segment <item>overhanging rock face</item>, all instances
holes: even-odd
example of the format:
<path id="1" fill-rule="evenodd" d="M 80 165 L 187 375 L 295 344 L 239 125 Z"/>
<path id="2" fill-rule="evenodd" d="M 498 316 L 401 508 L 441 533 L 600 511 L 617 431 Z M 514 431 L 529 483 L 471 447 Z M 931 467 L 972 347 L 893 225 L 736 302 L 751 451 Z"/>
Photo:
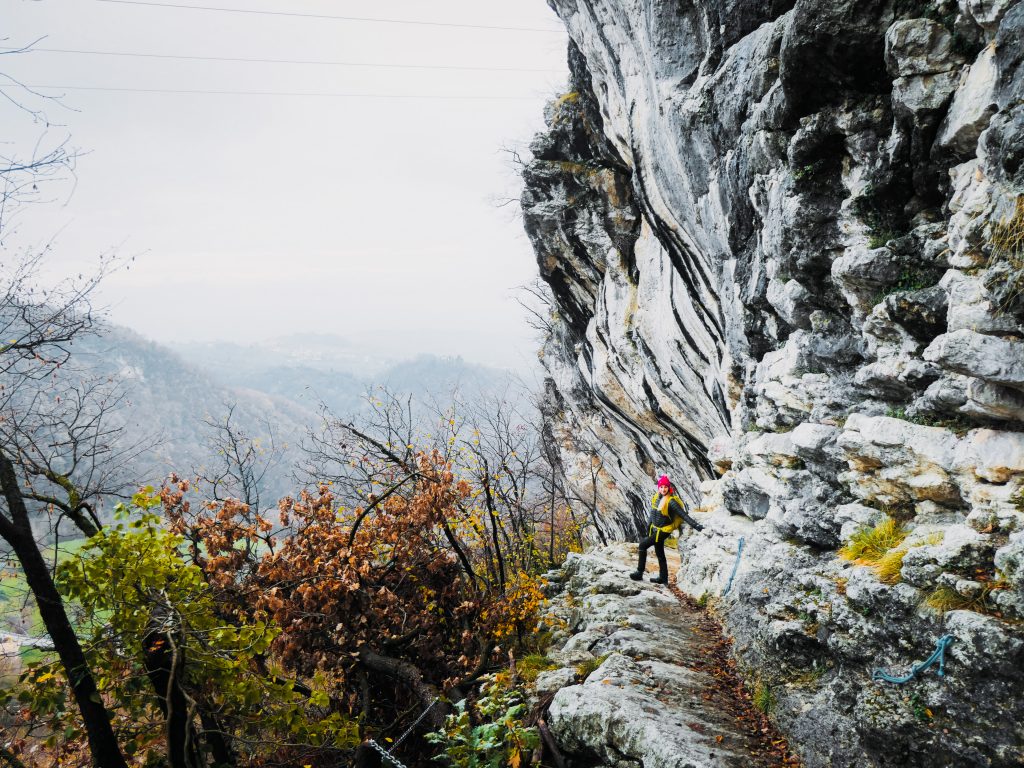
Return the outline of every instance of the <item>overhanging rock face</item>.
<path id="1" fill-rule="evenodd" d="M 534 140 L 522 201 L 526 226 L 554 300 L 551 331 L 542 353 L 555 432 L 578 497 L 596 500 L 604 534 L 632 536 L 656 475 L 667 471 L 718 536 L 684 541 L 680 584 L 693 594 L 719 593 L 735 561 L 740 535 L 746 544 L 734 585 L 723 604 L 739 657 L 778 691 L 777 717 L 809 765 L 1017 765 L 1024 759 L 1024 491 L 1024 4 L 1010 0 L 891 4 L 873 0 L 708 0 L 700 3 L 647 0 L 551 0 L 570 33 L 571 90 L 547 108 L 548 132 Z M 893 574 L 843 561 L 836 552 L 854 533 L 890 517 L 909 531 Z M 945 681 L 930 674 L 902 688 L 870 682 L 875 666 L 903 669 L 928 656 L 943 633 L 954 634 Z"/>

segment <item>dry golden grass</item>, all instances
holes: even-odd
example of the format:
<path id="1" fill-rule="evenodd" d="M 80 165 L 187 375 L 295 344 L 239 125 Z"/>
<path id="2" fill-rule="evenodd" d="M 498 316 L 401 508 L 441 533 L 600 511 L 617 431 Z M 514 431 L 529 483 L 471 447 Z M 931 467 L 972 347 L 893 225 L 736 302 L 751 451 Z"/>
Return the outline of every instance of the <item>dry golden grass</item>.
<path id="1" fill-rule="evenodd" d="M 902 563 L 907 551 L 905 548 L 897 548 L 890 551 L 881 556 L 876 565 L 875 569 L 880 581 L 887 584 L 895 584 L 900 581 Z"/>
<path id="2" fill-rule="evenodd" d="M 1002 258 L 1008 260 L 1015 266 L 1024 266 L 1024 196 L 1017 196 L 1014 213 L 1008 218 L 992 226 L 990 241 L 992 246 L 992 258 Z"/>
<path id="3" fill-rule="evenodd" d="M 1014 211 L 1008 218 L 992 225 L 989 241 L 991 250 L 988 267 L 1000 267 L 992 273 L 998 277 L 985 281 L 996 302 L 997 308 L 1003 312 L 1019 311 L 1024 297 L 1024 196 L 1017 196 Z"/>
<path id="4" fill-rule="evenodd" d="M 951 587 L 941 586 L 935 589 L 924 601 L 927 606 L 941 613 L 957 610 L 968 610 L 985 614 L 1001 615 L 990 600 L 990 595 L 997 590 L 1007 588 L 1007 584 L 1002 581 L 984 583 L 981 590 L 976 596 L 970 597 L 961 594 Z"/>
<path id="5" fill-rule="evenodd" d="M 886 517 L 873 528 L 864 528 L 856 532 L 845 546 L 839 550 L 839 555 L 845 559 L 853 561 L 859 564 L 877 566 L 881 560 L 886 554 L 900 546 L 909 534 L 902 524 L 890 517 Z"/>

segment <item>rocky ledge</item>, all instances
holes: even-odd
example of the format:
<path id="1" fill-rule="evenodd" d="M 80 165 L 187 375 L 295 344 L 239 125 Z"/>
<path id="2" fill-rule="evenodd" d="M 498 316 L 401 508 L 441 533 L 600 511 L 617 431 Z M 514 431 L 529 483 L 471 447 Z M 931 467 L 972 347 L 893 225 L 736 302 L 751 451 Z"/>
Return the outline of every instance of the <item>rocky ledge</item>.
<path id="1" fill-rule="evenodd" d="M 785 753 L 761 730 L 762 722 L 751 714 L 749 698 L 737 691 L 727 669 L 716 669 L 716 650 L 722 641 L 716 625 L 692 605 L 679 601 L 666 587 L 631 581 L 627 574 L 635 568 L 637 547 L 617 544 L 582 555 L 571 555 L 562 570 L 550 575 L 551 601 L 543 624 L 553 632 L 554 643 L 548 655 L 556 668 L 540 675 L 536 683 L 538 696 L 554 692 L 547 714 L 547 722 L 563 753 L 577 766 L 612 766 L 616 768 L 759 768 L 780 765 Z"/>

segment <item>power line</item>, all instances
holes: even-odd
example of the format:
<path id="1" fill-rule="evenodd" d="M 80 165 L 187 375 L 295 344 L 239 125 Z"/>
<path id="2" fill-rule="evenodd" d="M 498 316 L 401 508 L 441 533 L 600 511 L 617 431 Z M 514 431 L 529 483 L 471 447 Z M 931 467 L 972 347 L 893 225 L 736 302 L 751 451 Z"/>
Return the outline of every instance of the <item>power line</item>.
<path id="1" fill-rule="evenodd" d="M 98 91 L 136 93 L 222 95 L 293 97 L 339 98 L 449 100 L 462 100 L 513 101 L 534 100 L 540 97 L 531 96 L 465 95 L 395 94 L 324 92 L 246 91 L 187 89 L 132 88 L 79 86 L 35 85 L 16 86 L 10 85 L 0 85 L 0 90 L 15 88 L 27 88 L 35 90 L 45 89 L 67 91 Z"/>
<path id="2" fill-rule="evenodd" d="M 362 17 L 294 12 L 231 8 L 212 6 L 202 6 L 163 2 L 152 2 L 148 0 L 95 0 L 98 2 L 164 8 L 195 10 L 284 17 L 291 17 L 391 24 L 473 29 L 482 30 L 493 30 L 563 34 L 563 30 L 540 28 L 424 21 L 392 19 L 372 17 Z"/>
<path id="3" fill-rule="evenodd" d="M 305 60 L 179 55 L 132 52 L 84 50 L 36 47 L 22 48 L 0 47 L 0 51 L 38 52 L 108 56 L 130 57 L 178 60 L 306 65 L 431 70 L 554 73 L 561 72 L 561 70 L 534 68 L 468 66 L 415 64 L 399 64 L 314 60 Z"/>

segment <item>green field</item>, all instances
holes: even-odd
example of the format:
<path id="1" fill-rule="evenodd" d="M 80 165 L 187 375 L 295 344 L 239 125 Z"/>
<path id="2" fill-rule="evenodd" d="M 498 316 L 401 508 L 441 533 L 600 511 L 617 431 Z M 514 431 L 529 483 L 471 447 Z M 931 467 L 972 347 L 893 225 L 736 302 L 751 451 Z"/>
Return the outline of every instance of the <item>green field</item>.
<path id="1" fill-rule="evenodd" d="M 29 593 L 28 587 L 19 565 L 13 555 L 9 555 L 7 565 L 0 574 L 0 630 L 33 636 L 43 636 L 45 632 L 37 609 Z M 49 563 L 61 562 L 78 554 L 86 544 L 86 538 L 62 540 L 56 548 L 51 546 L 43 554 Z"/>

